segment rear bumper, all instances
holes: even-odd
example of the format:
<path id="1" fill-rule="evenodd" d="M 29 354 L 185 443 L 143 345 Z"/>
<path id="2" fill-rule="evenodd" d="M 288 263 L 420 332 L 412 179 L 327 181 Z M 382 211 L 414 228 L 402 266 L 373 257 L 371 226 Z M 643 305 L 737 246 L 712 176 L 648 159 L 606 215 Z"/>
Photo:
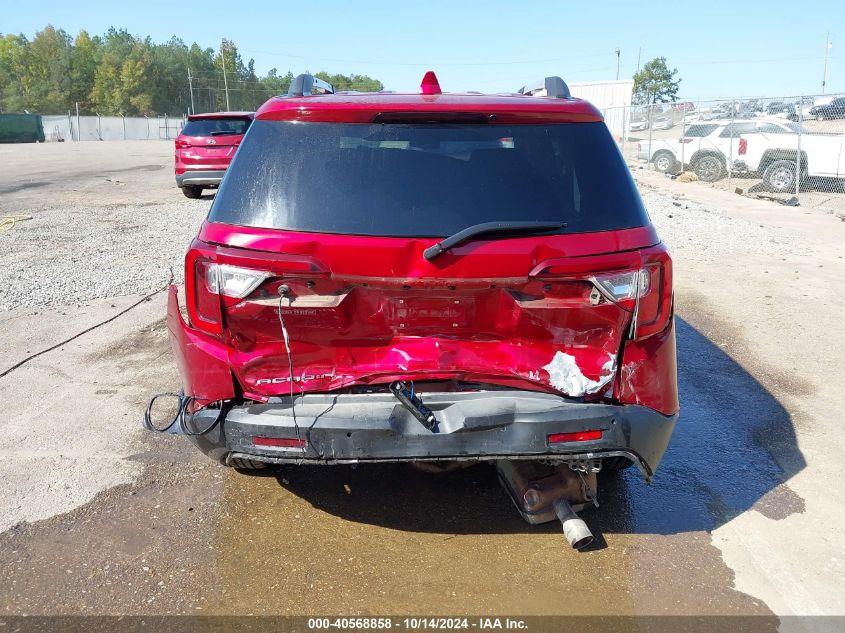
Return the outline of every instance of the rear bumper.
<path id="1" fill-rule="evenodd" d="M 208 186 L 219 185 L 225 174 L 225 170 L 197 170 L 193 171 L 189 170 L 175 176 L 176 180 L 177 186 L 181 187 L 187 185 L 204 185 Z"/>
<path id="2" fill-rule="evenodd" d="M 267 404 L 246 404 L 223 410 L 203 409 L 185 423 L 192 433 L 210 427 L 219 416 L 220 420 L 209 433 L 190 438 L 207 455 L 226 464 L 234 456 L 272 463 L 339 463 L 457 459 L 525 459 L 547 457 L 579 459 L 624 456 L 636 463 L 647 479 L 654 473 L 667 447 L 678 416 L 665 416 L 640 405 L 614 405 L 581 403 L 550 394 L 522 391 L 425 393 L 424 401 L 438 419 L 437 433 L 424 428 L 390 393 L 352 394 L 311 394 L 295 398 L 295 422 L 289 398 L 275 398 Z M 549 434 L 591 430 L 602 429 L 602 439 L 549 445 Z M 301 438 L 307 442 L 304 448 L 256 446 L 252 437 Z"/>

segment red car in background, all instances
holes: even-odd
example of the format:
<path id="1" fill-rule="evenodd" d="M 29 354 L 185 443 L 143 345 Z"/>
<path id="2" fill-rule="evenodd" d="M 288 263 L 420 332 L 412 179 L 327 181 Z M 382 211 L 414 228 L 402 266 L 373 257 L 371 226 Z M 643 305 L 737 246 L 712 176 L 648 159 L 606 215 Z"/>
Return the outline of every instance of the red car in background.
<path id="1" fill-rule="evenodd" d="M 220 112 L 189 115 L 186 124 L 175 141 L 175 173 L 177 185 L 188 198 L 199 198 L 204 188 L 216 188 L 221 181 L 244 135 L 255 117 L 253 112 Z"/>

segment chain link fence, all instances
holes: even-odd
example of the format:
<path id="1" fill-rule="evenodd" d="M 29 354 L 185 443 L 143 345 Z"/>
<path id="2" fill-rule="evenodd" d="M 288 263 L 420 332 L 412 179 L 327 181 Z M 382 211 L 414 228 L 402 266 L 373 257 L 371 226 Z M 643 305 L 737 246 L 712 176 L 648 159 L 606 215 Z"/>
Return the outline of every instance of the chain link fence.
<path id="1" fill-rule="evenodd" d="M 185 122 L 185 116 L 122 117 L 118 116 L 76 115 L 68 114 L 66 115 L 43 115 L 42 120 L 46 142 L 106 140 L 158 140 L 176 139 Z"/>
<path id="2" fill-rule="evenodd" d="M 624 130 L 617 138 L 624 156 L 632 168 L 642 167 L 662 173 L 681 181 L 733 191 L 738 194 L 770 199 L 784 204 L 825 209 L 845 217 L 845 95 L 814 95 L 777 98 L 731 99 L 608 108 L 604 113 L 608 120 L 624 120 Z"/>

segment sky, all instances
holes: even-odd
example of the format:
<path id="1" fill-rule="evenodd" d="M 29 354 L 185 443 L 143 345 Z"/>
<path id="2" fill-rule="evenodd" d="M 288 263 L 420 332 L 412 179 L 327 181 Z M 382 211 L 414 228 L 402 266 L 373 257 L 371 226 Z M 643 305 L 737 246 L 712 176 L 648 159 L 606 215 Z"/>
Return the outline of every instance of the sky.
<path id="1" fill-rule="evenodd" d="M 617 47 L 620 51 L 620 78 L 631 78 L 640 63 L 663 55 L 682 79 L 680 95 L 689 100 L 724 97 L 820 94 L 826 38 L 830 32 L 827 92 L 845 92 L 845 0 L 815 1 L 756 0 L 695 2 L 607 1 L 593 2 L 430 0 L 424 2 L 375 0 L 287 2 L 280 0 L 252 0 L 248 2 L 145 0 L 138 2 L 42 0 L 36 10 L 28 3 L 0 0 L 0 33 L 33 34 L 48 23 L 74 34 L 81 29 L 100 35 L 111 26 L 127 28 L 131 33 L 162 42 L 174 35 L 206 47 L 218 47 L 223 36 L 236 42 L 244 59 L 254 58 L 259 75 L 272 68 L 297 73 L 307 70 L 367 74 L 381 80 L 389 90 L 416 91 L 425 69 L 435 70 L 445 91 L 478 90 L 484 92 L 512 91 L 548 75 L 560 75 L 569 83 L 616 79 Z"/>

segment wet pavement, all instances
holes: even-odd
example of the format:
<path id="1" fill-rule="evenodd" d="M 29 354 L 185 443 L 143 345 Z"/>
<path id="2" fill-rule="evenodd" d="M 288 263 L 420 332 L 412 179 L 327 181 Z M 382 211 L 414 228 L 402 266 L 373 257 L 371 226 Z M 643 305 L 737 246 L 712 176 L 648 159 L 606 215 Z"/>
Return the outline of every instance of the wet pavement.
<path id="1" fill-rule="evenodd" d="M 588 552 L 570 551 L 557 524 L 525 525 L 498 484 L 493 467 L 482 465 L 442 475 L 424 474 L 404 465 L 384 465 L 283 468 L 261 476 L 247 475 L 211 463 L 181 437 L 144 435 L 144 447 L 133 459 L 144 468 L 136 483 L 111 488 L 73 512 L 40 522 L 19 525 L 0 535 L 0 613 L 55 614 L 412 614 L 771 614 L 764 603 L 732 588 L 734 578 L 709 533 L 740 513 L 752 511 L 778 521 L 804 510 L 804 501 L 789 488 L 789 479 L 804 467 L 789 413 L 749 373 L 710 339 L 713 331 L 729 346 L 732 332 L 724 324 L 704 320 L 693 295 L 679 305 L 678 340 L 682 418 L 653 485 L 645 485 L 635 470 L 600 478 L 600 507 L 583 513 L 598 539 Z M 158 325 L 129 335 L 110 349 L 131 346 L 140 359 L 166 358 L 169 349 Z M 174 374 L 169 366 L 126 396 L 168 388 Z M 782 389 L 805 388 L 782 379 Z"/>

